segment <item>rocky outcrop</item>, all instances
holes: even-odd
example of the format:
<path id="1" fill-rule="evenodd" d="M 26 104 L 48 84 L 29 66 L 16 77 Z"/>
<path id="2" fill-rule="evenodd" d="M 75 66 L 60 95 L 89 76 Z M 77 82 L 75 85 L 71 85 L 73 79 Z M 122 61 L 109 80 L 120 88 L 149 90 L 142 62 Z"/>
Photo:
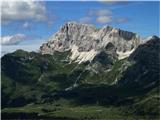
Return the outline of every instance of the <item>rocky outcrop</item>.
<path id="1" fill-rule="evenodd" d="M 117 59 L 122 59 L 129 56 L 129 54 L 133 52 L 137 47 L 140 43 L 140 37 L 135 33 L 130 32 L 108 26 L 98 29 L 95 27 L 91 25 L 84 24 L 80 24 L 73 22 L 68 22 L 60 28 L 60 30 L 51 37 L 47 43 L 43 44 L 40 48 L 41 53 L 44 54 L 52 54 L 56 51 L 60 51 L 61 52 L 65 51 L 70 50 L 72 51 L 72 55 L 70 57 L 71 60 L 74 61 L 81 63 L 82 62 L 88 61 L 92 61 L 96 55 L 100 53 L 102 50 L 106 48 L 109 43 L 113 44 L 115 50 L 117 55 Z M 112 55 L 115 56 L 116 56 L 116 55 Z"/>

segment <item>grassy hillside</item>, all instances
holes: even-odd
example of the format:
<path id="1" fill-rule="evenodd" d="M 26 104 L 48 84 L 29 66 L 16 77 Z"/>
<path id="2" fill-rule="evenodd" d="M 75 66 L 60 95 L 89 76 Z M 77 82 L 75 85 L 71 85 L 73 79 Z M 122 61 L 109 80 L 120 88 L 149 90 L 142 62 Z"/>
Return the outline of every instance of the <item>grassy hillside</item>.
<path id="1" fill-rule="evenodd" d="M 122 119 L 131 120 L 138 119 L 145 120 L 158 119 L 159 115 L 159 98 L 160 100 L 159 91 L 159 86 L 144 88 L 136 83 L 130 84 L 119 85 L 114 81 L 121 79 L 127 65 L 127 61 L 126 59 L 114 62 L 112 66 L 109 70 L 100 73 L 96 73 L 92 70 L 87 68 L 91 66 L 88 62 L 82 64 L 72 63 L 68 60 L 68 55 L 70 55 L 70 51 L 62 52 L 64 53 L 55 52 L 54 55 L 41 55 L 41 54 L 32 52 L 30 53 L 20 50 L 16 51 L 16 52 L 6 55 L 1 59 L 2 63 L 2 72 L 1 76 L 2 90 L 2 118 L 10 117 L 21 118 L 30 116 L 32 117 L 27 119 L 38 118 L 42 118 L 69 119 L 80 120 L 84 119 L 89 120 L 94 120 L 98 119 L 103 120 L 109 119 L 113 120 Z M 74 87 L 75 82 L 78 86 Z M 132 65 L 131 68 L 135 68 Z M 67 90 L 66 88 L 72 88 Z"/>
<path id="2" fill-rule="evenodd" d="M 132 120 L 138 120 L 136 119 L 145 120 L 158 120 L 159 116 L 159 105 L 158 107 L 159 102 L 158 97 L 160 96 L 155 97 L 154 94 L 155 95 L 158 95 L 156 91 L 155 90 L 153 95 L 149 95 L 153 93 L 150 92 L 140 97 L 135 96 L 134 98 L 129 98 L 131 99 L 129 100 L 134 99 L 134 103 L 129 103 L 127 106 L 126 103 L 128 101 L 121 101 L 121 104 L 114 104 L 110 101 L 111 104 L 105 104 L 105 105 L 98 102 L 92 103 L 93 102 L 89 103 L 84 102 L 80 104 L 80 103 L 75 102 L 75 98 L 73 98 L 73 96 L 69 98 L 61 98 L 57 100 L 52 101 L 52 103 L 36 104 L 29 104 L 25 106 L 22 107 L 6 108 L 2 110 L 2 113 L 18 113 L 19 117 L 22 113 L 30 114 L 37 113 L 39 114 L 35 117 L 38 118 L 49 118 L 62 119 L 85 120 L 103 120 L 110 119 L 117 120 L 121 119 Z"/>

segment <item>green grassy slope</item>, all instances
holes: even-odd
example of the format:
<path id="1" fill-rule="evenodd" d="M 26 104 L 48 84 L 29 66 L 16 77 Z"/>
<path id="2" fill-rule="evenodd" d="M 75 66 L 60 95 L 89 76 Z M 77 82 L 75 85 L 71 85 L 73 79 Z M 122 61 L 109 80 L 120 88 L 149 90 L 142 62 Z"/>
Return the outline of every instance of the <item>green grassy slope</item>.
<path id="1" fill-rule="evenodd" d="M 5 113 L 38 113 L 39 117 L 54 118 L 65 118 L 78 120 L 85 119 L 92 120 L 97 119 L 104 120 L 109 119 L 113 120 L 122 119 L 130 120 L 139 119 L 145 120 L 158 119 L 159 115 L 159 97 L 159 87 L 158 85 L 153 88 L 139 89 L 143 87 L 134 83 L 128 85 L 120 86 L 113 84 L 116 79 L 120 79 L 123 71 L 126 60 L 116 61 L 110 69 L 111 70 L 96 74 L 89 70 L 85 70 L 89 63 L 78 64 L 76 63 L 70 63 L 68 59 L 69 51 L 62 53 L 57 52 L 53 55 L 41 55 L 41 54 L 32 52 L 30 53 L 20 50 L 13 53 L 5 55 L 2 59 L 2 82 L 2 116 L 4 112 Z M 75 81 L 78 77 L 79 86 L 67 91 L 64 90 L 69 87 L 74 85 Z"/>

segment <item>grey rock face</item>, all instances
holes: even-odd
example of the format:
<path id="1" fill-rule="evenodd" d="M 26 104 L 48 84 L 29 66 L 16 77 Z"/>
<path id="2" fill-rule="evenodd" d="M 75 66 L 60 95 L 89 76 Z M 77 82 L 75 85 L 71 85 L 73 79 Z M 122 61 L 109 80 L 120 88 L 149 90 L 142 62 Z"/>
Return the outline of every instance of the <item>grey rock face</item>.
<path id="1" fill-rule="evenodd" d="M 40 48 L 41 53 L 44 54 L 52 54 L 55 52 L 53 51 L 58 51 L 62 52 L 64 51 L 71 50 L 72 52 L 71 58 L 76 61 L 77 59 L 77 62 L 91 61 L 96 55 L 104 49 L 106 48 L 109 43 L 113 45 L 115 50 L 117 54 L 123 58 L 127 56 L 127 52 L 134 50 L 140 43 L 140 38 L 137 34 L 130 32 L 129 32 L 114 28 L 110 26 L 106 26 L 100 29 L 98 29 L 95 27 L 91 25 L 84 24 L 80 24 L 73 22 L 68 22 L 60 28 L 60 30 L 51 37 L 47 43 L 43 44 Z M 75 54 L 75 50 L 76 52 L 76 57 Z M 126 53 L 126 55 L 122 55 Z"/>
<path id="2" fill-rule="evenodd" d="M 96 55 L 92 61 L 92 67 L 96 70 L 98 70 L 99 67 L 103 72 L 105 70 L 101 68 L 109 69 L 112 65 L 113 65 L 115 61 L 118 57 L 117 53 L 116 55 L 116 50 L 114 45 L 112 43 L 108 43 L 104 49 L 102 50 Z"/>

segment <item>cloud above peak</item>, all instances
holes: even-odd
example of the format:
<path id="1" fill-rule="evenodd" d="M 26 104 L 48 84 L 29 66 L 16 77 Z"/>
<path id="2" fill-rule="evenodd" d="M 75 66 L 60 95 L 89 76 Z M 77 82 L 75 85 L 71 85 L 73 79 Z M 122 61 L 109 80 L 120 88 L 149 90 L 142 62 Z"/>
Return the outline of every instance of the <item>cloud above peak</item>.
<path id="1" fill-rule="evenodd" d="M 103 24 L 107 23 L 112 21 L 112 17 L 110 16 L 98 16 L 97 18 L 97 22 Z"/>
<path id="2" fill-rule="evenodd" d="M 18 33 L 20 34 L 10 35 L 2 37 L 1 38 L 0 44 L 3 45 L 13 45 L 17 44 L 22 41 L 27 39 L 27 36 L 23 34 L 22 34 Z"/>
<path id="3" fill-rule="evenodd" d="M 108 9 L 101 9 L 95 10 L 97 9 L 92 9 L 88 11 L 88 15 L 90 16 L 95 15 L 99 16 L 110 15 L 112 14 L 112 11 Z"/>
<path id="4" fill-rule="evenodd" d="M 113 13 L 111 10 L 107 9 L 99 9 L 101 10 L 97 10 L 96 13 L 97 17 L 96 21 L 101 24 L 103 24 L 108 23 L 112 21 L 112 17 Z"/>
<path id="5" fill-rule="evenodd" d="M 7 24 L 14 21 L 21 21 L 26 20 L 24 21 L 28 20 L 39 21 L 41 22 L 49 20 L 48 19 L 47 15 L 46 10 L 45 4 L 42 2 L 33 1 L 29 0 L 16 1 L 12 1 L 12 0 L 10 1 L 2 1 L 2 5 L 1 7 L 2 9 L 1 14 L 2 24 Z"/>
<path id="6" fill-rule="evenodd" d="M 85 24 L 91 23 L 91 19 L 92 21 L 91 17 L 84 17 L 80 18 L 79 22 L 82 23 L 87 23 Z"/>
<path id="7" fill-rule="evenodd" d="M 107 9 L 101 9 L 96 12 L 96 13 L 98 16 L 111 15 L 112 13 L 112 11 Z"/>
<path id="8" fill-rule="evenodd" d="M 90 9 L 87 13 L 86 17 L 83 17 L 79 19 L 80 23 L 93 23 L 91 22 L 103 25 L 106 24 L 110 23 L 114 24 L 118 24 L 125 23 L 129 21 L 129 19 L 123 16 L 117 16 L 111 9 L 107 9 L 108 8 L 104 9 Z"/>

